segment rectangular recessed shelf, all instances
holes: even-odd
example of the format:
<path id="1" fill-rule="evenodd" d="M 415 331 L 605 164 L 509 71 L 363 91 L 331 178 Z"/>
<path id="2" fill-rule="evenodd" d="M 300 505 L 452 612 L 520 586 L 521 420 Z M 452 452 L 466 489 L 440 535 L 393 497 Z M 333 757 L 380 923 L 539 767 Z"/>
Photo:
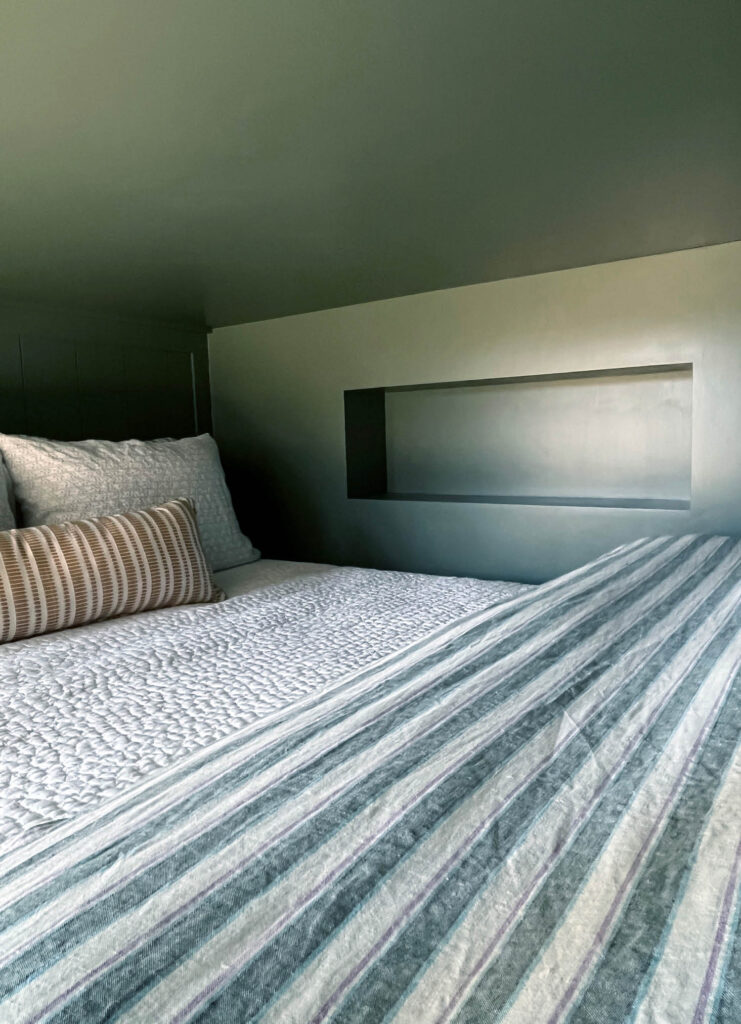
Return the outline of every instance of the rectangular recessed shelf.
<path id="1" fill-rule="evenodd" d="M 367 496 L 380 500 L 407 501 L 465 502 L 491 504 L 590 507 L 686 510 L 690 509 L 690 501 L 669 499 L 625 498 L 607 498 L 505 495 L 473 495 L 422 493 L 407 493 L 388 492 Z"/>
<path id="2" fill-rule="evenodd" d="M 344 392 L 348 497 L 400 501 L 421 501 L 639 509 L 689 510 L 691 497 L 692 364 L 681 363 L 551 374 L 352 390 Z"/>

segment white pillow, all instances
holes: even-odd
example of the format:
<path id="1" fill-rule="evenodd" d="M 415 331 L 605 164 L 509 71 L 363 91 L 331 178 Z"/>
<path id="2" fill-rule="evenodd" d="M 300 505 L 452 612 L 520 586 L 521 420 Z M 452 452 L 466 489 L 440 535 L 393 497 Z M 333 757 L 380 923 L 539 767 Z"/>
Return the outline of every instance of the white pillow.
<path id="1" fill-rule="evenodd" d="M 0 433 L 0 448 L 14 485 L 17 516 L 20 526 L 38 526 L 131 511 L 163 503 L 177 497 L 190 497 L 194 501 L 204 551 L 212 569 L 219 570 L 259 559 L 259 553 L 240 531 L 226 484 L 215 440 L 208 434 L 180 439 L 110 441 L 94 440 L 62 442 Z"/>

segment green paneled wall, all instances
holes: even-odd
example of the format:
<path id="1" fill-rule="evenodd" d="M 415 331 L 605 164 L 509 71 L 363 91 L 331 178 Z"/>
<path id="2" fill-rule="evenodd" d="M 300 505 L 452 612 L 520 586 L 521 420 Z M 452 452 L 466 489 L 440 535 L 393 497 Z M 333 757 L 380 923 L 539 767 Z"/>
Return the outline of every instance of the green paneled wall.
<path id="1" fill-rule="evenodd" d="M 180 436 L 211 430 L 211 422 L 206 331 L 163 324 L 93 315 L 75 311 L 0 304 L 0 430 L 68 440 L 90 437 L 117 439 L 132 437 Z"/>

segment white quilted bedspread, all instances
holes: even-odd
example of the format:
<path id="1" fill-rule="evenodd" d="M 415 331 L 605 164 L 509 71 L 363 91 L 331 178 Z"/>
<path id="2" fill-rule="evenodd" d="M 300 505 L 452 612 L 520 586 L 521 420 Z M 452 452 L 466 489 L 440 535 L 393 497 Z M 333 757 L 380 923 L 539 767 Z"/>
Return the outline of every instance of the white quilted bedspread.
<path id="1" fill-rule="evenodd" d="M 462 615 L 520 594 L 525 588 L 516 584 L 403 573 L 266 561 L 254 564 L 245 592 L 220 604 L 155 611 L 6 645 L 0 649 L 0 853 L 20 843 L 26 831 L 49 827 L 186 754 L 300 698 L 337 682 L 341 677 L 401 648 Z M 229 586 L 229 573 L 223 573 L 222 586 Z"/>

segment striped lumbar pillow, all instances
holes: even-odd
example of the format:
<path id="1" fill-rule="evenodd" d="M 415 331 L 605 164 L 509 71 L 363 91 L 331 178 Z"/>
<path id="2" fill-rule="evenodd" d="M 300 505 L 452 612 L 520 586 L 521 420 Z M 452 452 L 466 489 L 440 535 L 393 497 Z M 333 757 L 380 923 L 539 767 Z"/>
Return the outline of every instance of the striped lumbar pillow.
<path id="1" fill-rule="evenodd" d="M 225 596 L 213 580 L 200 543 L 194 507 L 191 499 L 178 499 L 145 510 L 59 524 L 0 531 L 0 643 L 145 610 L 178 605 L 222 600 Z"/>

